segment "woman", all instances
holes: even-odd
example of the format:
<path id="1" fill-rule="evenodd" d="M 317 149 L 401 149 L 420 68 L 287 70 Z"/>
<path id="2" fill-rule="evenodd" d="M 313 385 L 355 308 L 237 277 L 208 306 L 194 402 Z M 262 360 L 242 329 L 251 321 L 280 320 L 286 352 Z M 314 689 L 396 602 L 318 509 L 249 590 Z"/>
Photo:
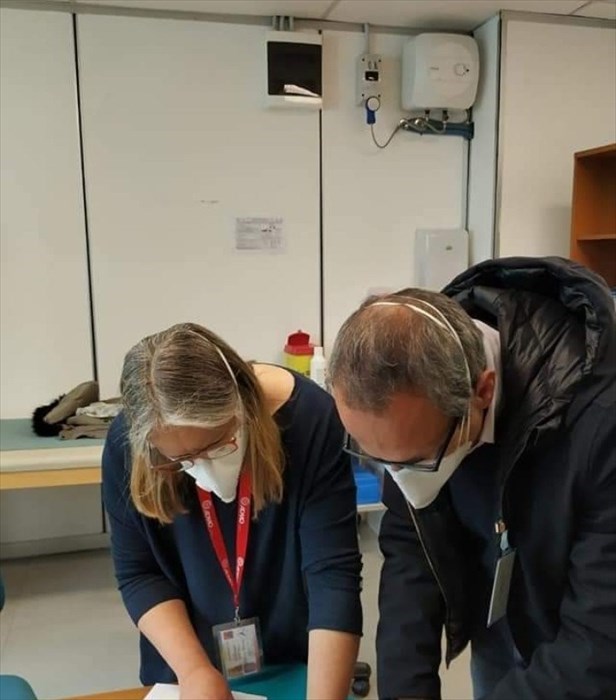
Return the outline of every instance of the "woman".
<path id="1" fill-rule="evenodd" d="M 121 383 L 124 412 L 112 425 L 103 456 L 103 493 L 110 522 L 116 575 L 126 608 L 141 632 L 141 681 L 146 685 L 158 682 L 178 682 L 183 700 L 227 700 L 232 696 L 221 668 L 231 677 L 255 670 L 260 664 L 259 630 L 265 664 L 308 661 L 308 699 L 342 700 L 348 694 L 361 631 L 360 580 L 361 563 L 356 536 L 355 488 L 349 464 L 342 451 L 343 431 L 330 396 L 312 382 L 279 367 L 246 363 L 222 340 L 198 324 L 181 324 L 141 341 L 126 355 Z"/>

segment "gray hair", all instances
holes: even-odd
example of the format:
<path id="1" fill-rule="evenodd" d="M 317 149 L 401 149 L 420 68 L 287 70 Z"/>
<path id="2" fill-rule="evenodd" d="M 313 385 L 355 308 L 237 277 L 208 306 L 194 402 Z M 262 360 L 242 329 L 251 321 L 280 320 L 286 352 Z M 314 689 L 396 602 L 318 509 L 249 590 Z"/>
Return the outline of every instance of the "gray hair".
<path id="1" fill-rule="evenodd" d="M 331 386 L 341 391 L 345 402 L 352 408 L 378 413 L 383 411 L 396 393 L 409 391 L 428 397 L 445 415 L 461 418 L 467 410 L 469 398 L 481 372 L 486 369 L 486 357 L 481 332 L 470 317 L 457 302 L 440 293 L 419 289 L 408 288 L 391 295 L 370 298 L 348 318 L 341 328 L 330 356 L 328 374 Z M 458 335 L 462 349 L 453 335 L 446 327 L 403 305 L 415 305 L 433 314 L 427 304 L 432 305 L 447 319 Z M 469 383 L 466 362 L 470 373 L 471 387 Z M 384 301 L 392 305 L 378 305 Z"/>
<path id="2" fill-rule="evenodd" d="M 150 433 L 158 427 L 173 425 L 182 426 L 216 427 L 225 423 L 240 411 L 241 403 L 234 375 L 240 372 L 244 363 L 224 341 L 198 324 L 184 323 L 143 339 L 129 351 L 125 357 L 121 380 L 121 391 L 124 407 L 128 418 L 131 444 L 138 451 L 144 448 Z"/>

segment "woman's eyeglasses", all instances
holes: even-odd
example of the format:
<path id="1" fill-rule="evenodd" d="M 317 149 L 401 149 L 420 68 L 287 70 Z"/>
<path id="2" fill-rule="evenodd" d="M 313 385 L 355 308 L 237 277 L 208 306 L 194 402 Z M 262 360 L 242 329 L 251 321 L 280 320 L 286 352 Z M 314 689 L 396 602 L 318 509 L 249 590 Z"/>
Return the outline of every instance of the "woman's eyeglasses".
<path id="1" fill-rule="evenodd" d="M 365 463 L 368 466 L 375 463 L 385 467 L 390 466 L 422 472 L 437 472 L 451 440 L 460 422 L 460 419 L 455 419 L 449 429 L 445 439 L 434 460 L 429 460 L 407 461 L 402 462 L 388 461 L 370 455 L 363 450 L 352 436 L 346 433 L 343 447 L 343 451 Z"/>
<path id="2" fill-rule="evenodd" d="M 150 466 L 153 470 L 170 473 L 179 472 L 189 469 L 195 466 L 195 461 L 199 459 L 214 460 L 228 456 L 238 450 L 237 438 L 234 436 L 226 442 L 218 446 L 211 448 L 207 448 L 197 453 L 172 460 L 161 453 L 153 446 L 149 444 L 148 457 Z"/>

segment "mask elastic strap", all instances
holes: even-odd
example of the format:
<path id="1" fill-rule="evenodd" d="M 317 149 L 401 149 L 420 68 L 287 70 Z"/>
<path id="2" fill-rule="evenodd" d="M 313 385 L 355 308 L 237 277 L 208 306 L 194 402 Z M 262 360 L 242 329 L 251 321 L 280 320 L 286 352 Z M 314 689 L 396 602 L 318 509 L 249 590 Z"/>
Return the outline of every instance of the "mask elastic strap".
<path id="1" fill-rule="evenodd" d="M 237 380 L 235 375 L 231 368 L 230 364 L 224 354 L 216 344 L 212 342 L 212 344 L 216 351 L 219 355 L 223 362 L 239 394 L 239 388 Z"/>
<path id="2" fill-rule="evenodd" d="M 241 396 L 237 379 L 227 359 L 224 354 L 216 344 L 212 343 L 213 346 L 219 355 L 223 362 L 235 386 L 238 398 L 240 409 L 242 415 L 244 411 L 243 402 Z"/>
<path id="3" fill-rule="evenodd" d="M 460 349 L 464 362 L 469 392 L 469 399 L 472 393 L 472 383 L 470 369 L 464 348 L 457 332 L 449 321 L 441 311 L 431 304 L 422 300 L 417 301 L 427 306 L 440 316 L 440 319 L 424 309 L 408 302 L 376 302 L 370 306 L 404 306 L 413 310 L 431 320 L 444 330 L 448 330 L 456 342 Z"/>

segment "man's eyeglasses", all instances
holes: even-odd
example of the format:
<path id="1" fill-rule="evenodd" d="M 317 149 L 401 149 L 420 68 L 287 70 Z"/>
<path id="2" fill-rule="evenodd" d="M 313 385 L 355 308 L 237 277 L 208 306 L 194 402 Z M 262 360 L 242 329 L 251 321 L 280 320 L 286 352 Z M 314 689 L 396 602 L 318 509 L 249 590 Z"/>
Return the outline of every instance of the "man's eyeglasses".
<path id="1" fill-rule="evenodd" d="M 406 461 L 402 462 L 389 461 L 370 455 L 364 451 L 350 434 L 346 433 L 343 448 L 344 452 L 364 462 L 377 464 L 385 467 L 390 466 L 402 469 L 408 469 L 420 472 L 437 472 L 451 440 L 460 422 L 460 419 L 454 419 L 443 443 L 439 450 L 435 459 L 431 460 Z"/>
<path id="2" fill-rule="evenodd" d="M 160 452 L 153 446 L 149 444 L 148 456 L 150 467 L 156 471 L 170 473 L 178 472 L 190 469 L 195 466 L 195 461 L 199 459 L 213 460 L 222 458 L 231 454 L 238 450 L 237 438 L 234 435 L 230 440 L 218 446 L 211 448 L 207 448 L 198 453 L 173 460 L 171 460 Z"/>

